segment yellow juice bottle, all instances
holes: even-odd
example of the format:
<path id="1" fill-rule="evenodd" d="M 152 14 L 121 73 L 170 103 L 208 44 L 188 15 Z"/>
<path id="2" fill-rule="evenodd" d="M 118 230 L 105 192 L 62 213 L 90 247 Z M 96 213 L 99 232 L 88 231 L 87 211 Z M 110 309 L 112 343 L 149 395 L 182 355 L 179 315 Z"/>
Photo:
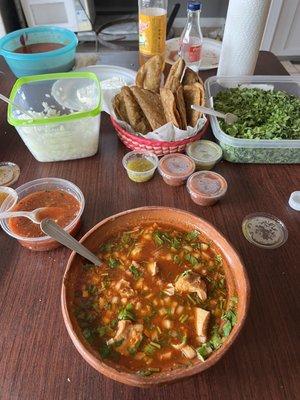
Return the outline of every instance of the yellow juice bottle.
<path id="1" fill-rule="evenodd" d="M 140 65 L 144 64 L 149 58 L 155 55 L 160 55 L 164 57 L 165 53 L 166 43 L 167 10 L 167 0 L 139 0 L 139 59 Z"/>

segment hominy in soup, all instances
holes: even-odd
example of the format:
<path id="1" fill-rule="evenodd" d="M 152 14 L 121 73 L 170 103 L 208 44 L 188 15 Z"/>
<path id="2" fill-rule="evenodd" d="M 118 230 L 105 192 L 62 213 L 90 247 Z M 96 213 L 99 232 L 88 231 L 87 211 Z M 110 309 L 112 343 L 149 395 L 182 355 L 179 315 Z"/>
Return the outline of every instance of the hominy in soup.
<path id="1" fill-rule="evenodd" d="M 99 267 L 88 264 L 82 265 L 82 271 L 76 279 L 72 309 L 84 337 L 98 353 L 100 358 L 115 364 L 122 370 L 148 376 L 154 373 L 189 366 L 199 359 L 203 362 L 211 353 L 219 348 L 229 335 L 237 319 L 236 310 L 237 296 L 229 296 L 223 264 L 225 261 L 214 244 L 198 231 L 186 232 L 168 226 L 155 224 L 134 227 L 127 231 L 123 231 L 101 244 L 98 255 L 104 263 Z"/>

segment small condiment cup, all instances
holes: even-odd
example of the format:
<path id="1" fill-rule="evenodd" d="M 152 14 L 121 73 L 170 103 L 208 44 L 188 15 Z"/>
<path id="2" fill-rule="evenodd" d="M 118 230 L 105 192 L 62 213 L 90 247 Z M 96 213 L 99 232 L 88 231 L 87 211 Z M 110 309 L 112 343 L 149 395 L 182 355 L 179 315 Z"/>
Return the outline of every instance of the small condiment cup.
<path id="1" fill-rule="evenodd" d="M 196 170 L 209 170 L 213 168 L 217 162 L 221 161 L 222 155 L 222 148 L 217 144 L 211 141 L 207 140 L 200 140 L 188 144 L 186 147 L 186 153 L 189 157 L 193 159 L 196 165 Z"/>
<path id="2" fill-rule="evenodd" d="M 210 206 L 214 204 L 224 196 L 227 190 L 227 183 L 225 179 L 221 175 L 211 171 L 200 171 L 193 173 L 189 178 L 187 182 L 187 189 L 190 195 L 192 200 L 197 204 L 203 206 Z"/>
<path id="3" fill-rule="evenodd" d="M 196 167 L 194 161 L 189 157 L 185 155 L 178 153 L 166 155 L 161 158 L 158 169 L 164 181 L 169 185 L 174 186 L 178 186 L 183 185 L 189 176 L 194 172 Z"/>
<path id="4" fill-rule="evenodd" d="M 145 182 L 149 180 L 153 177 L 155 171 L 158 165 L 158 157 L 153 153 L 145 151 L 132 151 L 123 156 L 122 163 L 127 172 L 129 178 L 133 181 L 139 183 Z M 139 160 L 149 160 L 153 167 L 144 171 L 135 171 L 129 168 L 128 165 L 130 161 Z"/>

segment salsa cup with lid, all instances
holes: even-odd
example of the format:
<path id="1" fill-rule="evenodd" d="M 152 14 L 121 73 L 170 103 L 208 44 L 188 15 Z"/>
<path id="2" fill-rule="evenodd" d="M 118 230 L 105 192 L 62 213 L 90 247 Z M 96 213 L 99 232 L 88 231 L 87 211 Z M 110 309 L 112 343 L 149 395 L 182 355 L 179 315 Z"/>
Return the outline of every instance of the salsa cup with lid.
<path id="1" fill-rule="evenodd" d="M 15 189 L 18 196 L 18 202 L 13 208 L 12 197 L 7 197 L 0 207 L 0 212 L 15 209 L 22 200 L 26 199 L 30 199 L 32 205 L 31 209 L 46 206 L 49 204 L 37 204 L 38 199 L 33 199 L 32 195 L 36 194 L 37 192 L 50 193 L 56 192 L 56 196 L 61 192 L 61 200 L 57 207 L 61 206 L 63 217 L 68 214 L 69 217 L 67 225 L 63 227 L 69 234 L 74 235 L 79 231 L 81 217 L 85 204 L 85 200 L 82 192 L 76 185 L 69 181 L 58 178 L 40 178 L 26 183 Z M 21 221 L 22 220 L 28 224 L 28 220 L 24 218 L 14 218 L 10 219 L 5 219 L 1 220 L 1 225 L 4 231 L 9 235 L 17 239 L 22 246 L 35 251 L 47 251 L 59 247 L 60 244 L 48 236 L 25 236 L 20 234 L 19 231 L 15 230 L 16 225 L 12 224 L 12 221 L 19 219 L 20 220 L 19 228 L 24 230 L 24 225 Z M 73 215 L 66 201 L 72 197 L 73 204 L 77 203 L 76 210 Z M 32 223 L 31 223 L 35 231 L 37 229 L 37 225 Z M 26 208 L 30 211 L 30 206 Z"/>
<path id="2" fill-rule="evenodd" d="M 161 158 L 158 169 L 164 181 L 169 185 L 174 186 L 178 186 L 183 185 L 187 178 L 194 172 L 195 168 L 195 164 L 193 160 L 187 156 L 179 153 L 172 154 L 168 154 Z"/>
<path id="3" fill-rule="evenodd" d="M 213 168 L 217 162 L 221 161 L 222 155 L 222 148 L 217 144 L 211 141 L 207 140 L 200 140 L 188 144 L 186 147 L 186 153 L 189 157 L 193 159 L 195 163 L 198 170 L 209 170 Z"/>
<path id="4" fill-rule="evenodd" d="M 193 173 L 189 178 L 187 182 L 187 189 L 190 195 L 192 200 L 197 204 L 203 206 L 210 206 L 214 204 L 224 196 L 227 190 L 227 183 L 225 179 L 219 174 L 211 171 L 200 171 Z"/>
<path id="5" fill-rule="evenodd" d="M 151 179 L 157 167 L 158 163 L 158 157 L 153 153 L 145 151 L 131 151 L 124 156 L 122 161 L 123 165 L 127 172 L 128 176 L 132 181 L 140 183 L 145 182 Z"/>

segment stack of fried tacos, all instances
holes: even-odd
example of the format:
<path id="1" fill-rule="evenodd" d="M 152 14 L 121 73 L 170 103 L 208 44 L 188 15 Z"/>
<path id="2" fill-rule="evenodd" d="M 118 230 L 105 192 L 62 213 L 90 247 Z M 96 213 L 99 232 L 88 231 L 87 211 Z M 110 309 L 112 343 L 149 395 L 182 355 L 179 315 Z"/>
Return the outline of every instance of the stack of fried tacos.
<path id="1" fill-rule="evenodd" d="M 126 122 L 131 126 L 134 131 L 144 134 L 157 129 L 168 122 L 181 129 L 186 130 L 188 126 L 194 127 L 201 116 L 201 113 L 191 109 L 191 104 L 204 105 L 204 90 L 203 83 L 197 74 L 185 66 L 185 62 L 180 58 L 171 68 L 165 83 L 164 87 L 160 87 L 162 73 L 164 64 L 163 59 L 159 56 L 154 56 L 145 63 L 139 70 L 136 77 L 136 85 L 131 87 L 125 86 L 122 88 L 120 93 L 116 95 L 113 101 L 113 107 L 117 118 Z"/>

